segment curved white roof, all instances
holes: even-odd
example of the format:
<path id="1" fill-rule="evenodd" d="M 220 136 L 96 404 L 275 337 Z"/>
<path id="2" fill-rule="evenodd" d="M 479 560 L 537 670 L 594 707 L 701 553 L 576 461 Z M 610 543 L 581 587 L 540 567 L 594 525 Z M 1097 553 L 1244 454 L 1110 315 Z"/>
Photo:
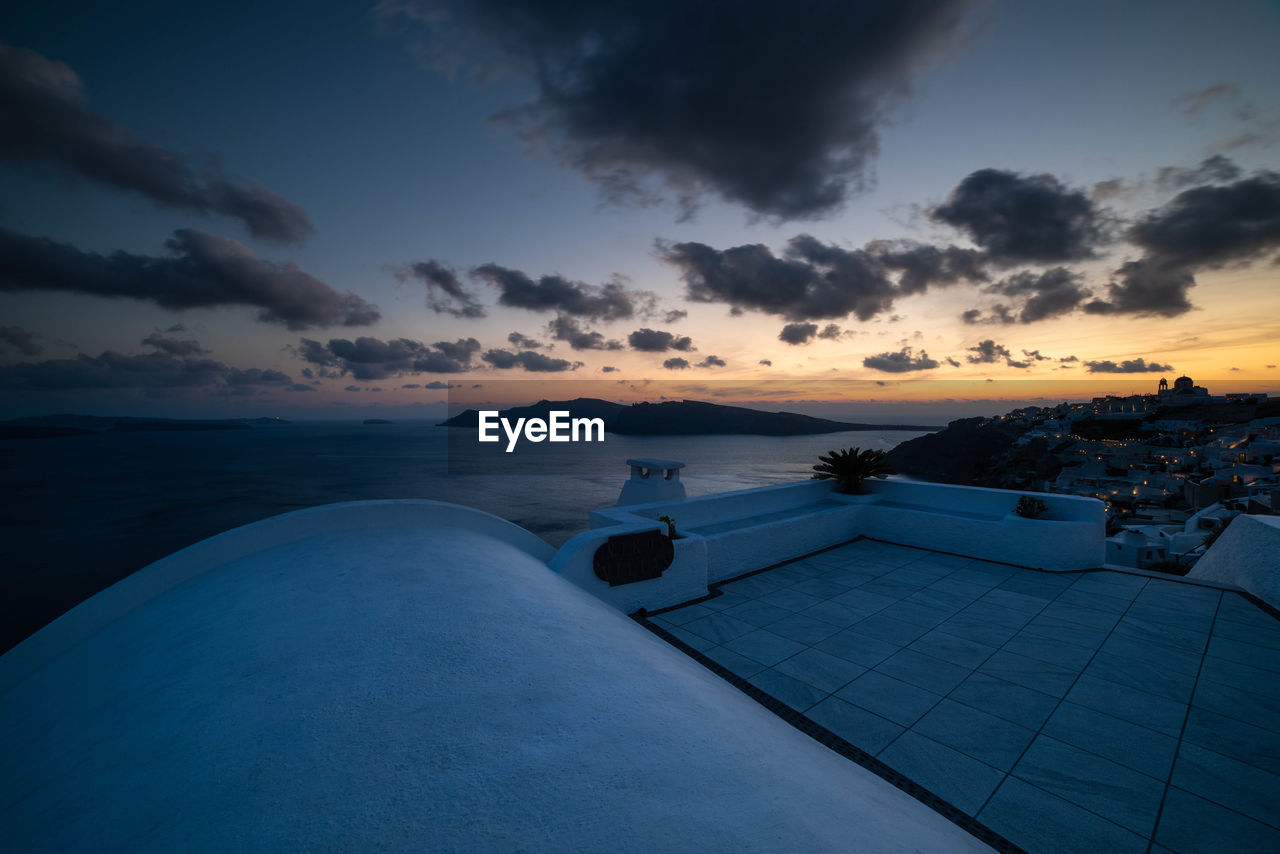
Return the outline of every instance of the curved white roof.
<path id="1" fill-rule="evenodd" d="M 870 773 L 816 743 L 623 616 L 546 569 L 550 549 L 528 533 L 476 511 L 430 502 L 364 502 L 303 511 L 233 531 L 153 565 L 66 615 L 0 660 L 0 752 L 6 763 L 0 795 L 0 833 L 14 851 L 450 850 L 947 851 L 989 850 L 967 833 Z"/>

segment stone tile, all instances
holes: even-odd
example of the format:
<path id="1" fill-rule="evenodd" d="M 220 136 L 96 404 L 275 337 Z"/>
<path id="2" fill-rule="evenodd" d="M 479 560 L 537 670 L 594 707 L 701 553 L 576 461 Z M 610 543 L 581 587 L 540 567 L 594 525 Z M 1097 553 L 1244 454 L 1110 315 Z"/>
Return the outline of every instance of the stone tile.
<path id="1" fill-rule="evenodd" d="M 1280 652 L 1221 637 L 1212 637 L 1209 642 L 1207 654 L 1215 657 L 1237 662 L 1276 673 L 1280 673 Z"/>
<path id="2" fill-rule="evenodd" d="M 1185 741 L 1231 758 L 1280 775 L 1280 733 L 1259 728 L 1238 720 L 1193 705 L 1190 711 L 1183 736 Z"/>
<path id="3" fill-rule="evenodd" d="M 1078 676 L 1078 671 L 1025 656 L 1000 650 L 989 659 L 980 667 L 979 671 L 1055 697 L 1064 696 Z"/>
<path id="4" fill-rule="evenodd" d="M 1280 620 L 1273 626 L 1268 627 L 1239 623 L 1220 617 L 1215 622 L 1212 633 L 1214 637 L 1219 637 L 1246 643 L 1267 647 L 1273 650 L 1280 649 Z"/>
<path id="5" fill-rule="evenodd" d="M 674 627 L 666 630 L 670 634 L 677 639 L 696 650 L 700 652 L 705 652 L 717 646 L 715 641 L 688 631 L 681 627 Z"/>
<path id="6" fill-rule="evenodd" d="M 1176 701 L 1184 704 L 1190 701 L 1197 677 L 1180 672 L 1169 667 L 1138 660 L 1125 656 L 1100 651 L 1085 670 L 1085 674 Z"/>
<path id="7" fill-rule="evenodd" d="M 883 595 L 899 600 L 919 590 L 926 585 L 907 580 L 893 578 L 891 573 L 861 585 L 858 589 Z"/>
<path id="8" fill-rule="evenodd" d="M 1053 852 L 1057 854 L 1146 854 L 1148 840 L 1096 815 L 1020 780 L 1011 777 L 1004 781 L 977 818 L 1027 852 Z"/>
<path id="9" fill-rule="evenodd" d="M 1075 578 L 1069 574 L 1045 573 L 1025 571 L 1016 574 L 999 585 L 999 589 L 1020 593 L 1039 598 L 1051 600 L 1074 584 Z"/>
<path id="10" fill-rule="evenodd" d="M 815 648 L 865 667 L 872 667 L 899 650 L 900 646 L 861 634 L 852 630 L 845 630 L 815 645 Z"/>
<path id="11" fill-rule="evenodd" d="M 984 763 L 1001 770 L 1010 770 L 1035 735 L 1033 730 L 945 698 L 914 725 L 913 731 L 954 748 Z"/>
<path id="12" fill-rule="evenodd" d="M 1132 604 L 1132 600 L 1128 598 L 1120 598 L 1091 590 L 1085 591 L 1074 586 L 1058 596 L 1055 602 L 1062 605 L 1072 605 L 1098 611 L 1103 611 L 1120 615 L 1127 611 Z"/>
<path id="13" fill-rule="evenodd" d="M 1084 625 L 1053 614 L 1042 614 L 1035 617 L 1023 627 L 1022 632 L 1090 649 L 1096 649 L 1105 641 L 1112 630 L 1110 626 L 1104 628 Z"/>
<path id="14" fill-rule="evenodd" d="M 822 601 L 819 597 L 808 595 L 792 589 L 787 588 L 760 596 L 758 601 L 795 612 L 804 610 L 817 604 Z"/>
<path id="15" fill-rule="evenodd" d="M 763 629 L 759 629 L 723 644 L 734 651 L 767 665 L 771 666 L 807 648 L 803 645 Z"/>
<path id="16" fill-rule="evenodd" d="M 684 624 L 681 628 L 686 631 L 720 644 L 753 631 L 756 627 L 749 623 L 727 616 L 721 612 L 702 617 Z"/>
<path id="17" fill-rule="evenodd" d="M 1275 827 L 1280 827 L 1280 776 L 1185 742 L 1180 747 L 1170 784 Z"/>
<path id="18" fill-rule="evenodd" d="M 1087 572 L 1077 577 L 1072 587 L 1078 590 L 1098 592 L 1122 598 L 1133 598 L 1146 586 L 1149 580 L 1147 577 L 1111 571 Z"/>
<path id="19" fill-rule="evenodd" d="M 995 577 L 985 576 L 983 581 L 977 582 L 958 577 L 965 570 L 960 570 L 932 584 L 925 590 L 936 591 L 959 597 L 970 602 L 975 601 L 985 595 L 998 581 Z"/>
<path id="20" fill-rule="evenodd" d="M 775 575 L 771 572 L 764 572 L 744 578 L 721 584 L 720 589 L 725 592 L 748 597 L 758 597 L 784 588 L 792 584 L 791 580 L 784 577 Z"/>
<path id="21" fill-rule="evenodd" d="M 1111 630 L 1121 618 L 1119 613 L 1112 611 L 1101 610 L 1077 604 L 1065 603 L 1059 598 L 1045 608 L 1039 616 L 1044 617 L 1060 618 L 1065 621 L 1085 626 L 1107 630 Z"/>
<path id="22" fill-rule="evenodd" d="M 902 600 L 898 598 L 885 596 L 860 588 L 855 588 L 847 593 L 834 597 L 831 601 L 864 612 L 866 617 Z"/>
<path id="23" fill-rule="evenodd" d="M 1112 637 L 1164 647 L 1174 648 L 1199 653 L 1204 651 L 1209 639 L 1209 633 L 1139 618 L 1127 614 L 1116 624 Z"/>
<path id="24" fill-rule="evenodd" d="M 1168 792 L 1154 840 L 1173 851 L 1189 854 L 1234 854 L 1238 852 L 1280 852 L 1280 831 L 1172 786 Z"/>
<path id="25" fill-rule="evenodd" d="M 981 567 L 968 566 L 957 570 L 945 579 L 938 581 L 936 585 L 949 585 L 953 583 L 959 583 L 981 587 L 986 591 L 996 587 L 1016 572 L 1010 568 L 1008 572 L 996 571 Z"/>
<path id="26" fill-rule="evenodd" d="M 1072 702 L 1175 737 L 1180 734 L 1188 706 L 1169 699 L 1082 674 L 1065 698 Z"/>
<path id="27" fill-rule="evenodd" d="M 984 598 L 965 608 L 956 616 L 980 621 L 984 624 L 1010 628 L 1021 629 L 1031 618 L 1033 614 L 1014 609 L 1006 608 L 993 602 L 988 601 Z"/>
<path id="28" fill-rule="evenodd" d="M 1125 615 L 1139 619 L 1172 627 L 1177 627 L 1196 632 L 1208 632 L 1212 626 L 1213 618 L 1212 613 L 1195 613 L 1172 610 L 1159 603 L 1148 602 L 1135 602 Z"/>
<path id="29" fill-rule="evenodd" d="M 794 584 L 790 589 L 822 599 L 828 599 L 849 591 L 851 586 L 840 584 L 825 578 L 810 578 Z"/>
<path id="30" fill-rule="evenodd" d="M 917 636 L 931 629 L 952 616 L 956 611 L 948 608 L 941 608 L 903 600 L 880 611 L 880 615 L 911 624 L 918 628 Z"/>
<path id="31" fill-rule="evenodd" d="M 694 604 L 673 610 L 651 618 L 655 622 L 665 627 L 670 626 L 679 626 L 698 618 L 711 615 L 714 611 L 700 604 Z"/>
<path id="32" fill-rule="evenodd" d="M 879 753 L 904 731 L 902 727 L 861 708 L 834 697 L 829 697 L 809 709 L 805 714 L 808 718 L 851 744 L 872 755 Z"/>
<path id="33" fill-rule="evenodd" d="M 1276 618 L 1267 613 L 1261 608 L 1238 593 L 1224 593 L 1219 608 L 1218 617 L 1238 622 L 1264 627 L 1272 626 L 1277 622 Z"/>
<path id="34" fill-rule="evenodd" d="M 1037 614 L 1048 604 L 1049 598 L 1021 593 L 1006 589 L 1003 586 L 987 593 L 978 603 L 993 605 L 998 608 L 1016 612 L 1029 616 Z"/>
<path id="35" fill-rule="evenodd" d="M 945 695 L 957 686 L 970 674 L 973 669 L 949 663 L 909 648 L 895 654 L 876 666 L 875 670 L 939 695 Z"/>
<path id="36" fill-rule="evenodd" d="M 880 612 L 863 620 L 851 627 L 853 631 L 890 643 L 902 646 L 909 644 L 928 630 L 928 626 L 919 626 L 914 623 L 906 622 L 889 617 Z"/>
<path id="37" fill-rule="evenodd" d="M 960 593 L 935 589 L 934 587 L 929 587 L 914 593 L 902 600 L 902 604 L 916 605 L 939 610 L 952 614 L 966 607 L 978 598 Z"/>
<path id="38" fill-rule="evenodd" d="M 909 726 L 914 723 L 940 700 L 942 696 L 871 670 L 857 678 L 836 693 L 837 697 L 903 726 Z"/>
<path id="39" fill-rule="evenodd" d="M 704 651 L 706 656 L 741 678 L 746 679 L 765 669 L 764 665 L 720 645 Z"/>
<path id="40" fill-rule="evenodd" d="M 1105 641 L 1100 650 L 1101 653 L 1166 668 L 1188 676 L 1196 677 L 1201 668 L 1202 654 L 1194 650 L 1174 647 L 1145 642 L 1128 637 L 1118 637 L 1114 634 Z"/>
<path id="41" fill-rule="evenodd" d="M 1197 685 L 1192 705 L 1274 732 L 1280 732 L 1280 703 L 1251 691 L 1203 679 Z"/>
<path id="42" fill-rule="evenodd" d="M 1164 782 L 1047 736 L 1041 734 L 1034 741 L 1012 771 L 1013 776 L 1036 787 L 1073 803 L 1145 837 L 1151 837 L 1165 787 Z"/>
<path id="43" fill-rule="evenodd" d="M 829 571 L 830 563 L 818 560 L 815 556 L 803 559 L 786 564 L 785 568 L 791 572 L 806 578 L 820 577 Z"/>
<path id="44" fill-rule="evenodd" d="M 949 698 L 1033 730 L 1038 730 L 1059 703 L 1057 698 L 978 671 L 971 675 L 949 694 Z"/>
<path id="45" fill-rule="evenodd" d="M 846 628 L 874 613 L 874 611 L 864 611 L 833 601 L 826 601 L 813 606 L 798 613 L 832 624 L 838 628 Z"/>
<path id="46" fill-rule="evenodd" d="M 1211 617 L 1216 613 L 1222 591 L 1212 588 L 1172 581 L 1152 580 L 1141 592 L 1135 600 L 1139 605 L 1152 605 L 1187 614 L 1204 615 Z"/>
<path id="47" fill-rule="evenodd" d="M 908 730 L 900 736 L 876 757 L 891 767 L 969 815 L 975 815 L 1004 778 L 1004 773 L 942 744 Z"/>
<path id="48" fill-rule="evenodd" d="M 768 631 L 809 646 L 815 644 L 840 631 L 840 627 L 806 615 L 802 613 L 792 613 L 786 617 L 768 625 Z"/>
<path id="49" fill-rule="evenodd" d="M 1077 672 L 1083 669 L 1095 655 L 1096 647 L 1082 647 L 1056 639 L 1027 633 L 1024 630 L 1004 644 L 1001 650 L 1056 665 Z"/>
<path id="50" fill-rule="evenodd" d="M 714 611 L 722 611 L 740 604 L 754 601 L 754 597 L 751 597 L 740 594 L 726 592 L 722 590 L 715 590 L 719 594 L 713 597 L 704 601 L 702 606 Z"/>
<path id="51" fill-rule="evenodd" d="M 1044 725 L 1042 733 L 1157 779 L 1164 780 L 1169 776 L 1178 743 L 1176 738 L 1071 702 L 1063 702 Z"/>
<path id="52" fill-rule="evenodd" d="M 1199 679 L 1244 689 L 1260 695 L 1280 700 L 1280 681 L 1274 673 L 1237 662 L 1209 656 L 1205 656 Z"/>
<path id="53" fill-rule="evenodd" d="M 762 627 L 790 615 L 792 611 L 767 604 L 758 600 L 752 600 L 742 604 L 733 606 L 720 612 L 725 615 L 752 625 L 756 627 Z"/>
<path id="54" fill-rule="evenodd" d="M 836 691 L 866 671 L 864 667 L 836 656 L 824 652 L 818 649 L 807 649 L 777 664 L 775 669 L 809 684 L 828 693 Z"/>
<path id="55" fill-rule="evenodd" d="M 996 647 L 978 643 L 967 639 L 948 634 L 941 628 L 927 633 L 912 643 L 909 648 L 941 660 L 972 669 L 980 665 L 996 651 Z"/>
<path id="56" fill-rule="evenodd" d="M 938 625 L 937 630 L 952 636 L 959 637 L 984 646 L 997 647 L 1001 646 L 1019 632 L 1018 628 L 991 624 L 980 618 L 962 612 Z"/>
<path id="57" fill-rule="evenodd" d="M 795 710 L 803 712 L 827 696 L 827 692 L 821 691 L 813 686 L 773 669 L 766 669 L 748 678 L 749 682 L 776 699 Z"/>
<path id="58" fill-rule="evenodd" d="M 856 588 L 879 576 L 879 571 L 867 567 L 857 566 L 847 566 L 829 570 L 821 577 L 849 588 Z"/>

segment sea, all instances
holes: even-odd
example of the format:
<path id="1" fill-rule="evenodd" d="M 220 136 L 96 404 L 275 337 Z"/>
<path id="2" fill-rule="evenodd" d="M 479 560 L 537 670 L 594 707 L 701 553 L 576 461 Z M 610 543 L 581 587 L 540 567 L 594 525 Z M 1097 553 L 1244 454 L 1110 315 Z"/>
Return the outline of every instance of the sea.
<path id="1" fill-rule="evenodd" d="M 515 454 L 537 454 L 533 466 L 527 456 L 509 471 L 499 462 L 462 474 L 449 465 L 449 430 L 428 421 L 395 421 L 384 425 L 349 421 L 260 424 L 244 430 L 100 433 L 95 435 L 0 442 L 0 549 L 0 650 L 6 649 L 76 604 L 127 575 L 179 549 L 232 528 L 300 508 L 353 500 L 412 498 L 444 500 L 481 509 L 514 522 L 557 546 L 587 527 L 589 511 L 613 505 L 628 474 L 626 458 L 655 457 L 686 462 L 682 477 L 690 496 L 809 478 L 819 455 L 835 448 L 857 447 L 887 450 L 922 433 L 872 430 L 809 436 L 606 436 L 602 443 L 520 445 Z"/>

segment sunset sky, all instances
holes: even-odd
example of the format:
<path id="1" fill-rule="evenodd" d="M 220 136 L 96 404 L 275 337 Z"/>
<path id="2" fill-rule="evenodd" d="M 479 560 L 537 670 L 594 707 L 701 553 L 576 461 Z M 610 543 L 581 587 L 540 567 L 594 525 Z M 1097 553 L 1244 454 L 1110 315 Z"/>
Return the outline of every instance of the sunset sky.
<path id="1" fill-rule="evenodd" d="M 1188 374 L 1213 390 L 1280 390 L 1280 4 L 1259 0 L 1042 3 L 1038 2 L 582 3 L 504 1 L 351 3 L 87 4 L 9 3 L 0 14 L 0 418 L 70 411 L 125 415 L 334 417 L 379 411 L 409 414 L 444 398 L 444 386 L 526 380 L 531 398 L 590 383 L 643 397 L 646 380 L 670 396 L 841 402 L 1050 399 L 1153 390 L 1159 377 Z"/>

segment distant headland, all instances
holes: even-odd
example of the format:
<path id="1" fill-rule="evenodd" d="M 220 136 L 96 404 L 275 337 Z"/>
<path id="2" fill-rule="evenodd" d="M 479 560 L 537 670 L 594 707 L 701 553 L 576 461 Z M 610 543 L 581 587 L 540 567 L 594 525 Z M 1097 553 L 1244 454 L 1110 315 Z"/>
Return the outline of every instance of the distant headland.
<path id="1" fill-rule="evenodd" d="M 788 412 L 770 412 L 690 400 L 626 405 L 595 398 L 580 398 L 566 401 L 540 401 L 532 405 L 501 410 L 501 416 L 510 420 L 535 417 L 546 419 L 551 410 L 567 410 L 575 418 L 602 418 L 607 432 L 622 435 L 712 435 L 716 434 L 777 436 L 810 435 L 855 431 L 911 431 L 928 432 L 943 429 L 938 425 L 878 424 L 837 421 Z M 477 428 L 478 410 L 468 409 L 443 422 L 440 426 Z"/>

